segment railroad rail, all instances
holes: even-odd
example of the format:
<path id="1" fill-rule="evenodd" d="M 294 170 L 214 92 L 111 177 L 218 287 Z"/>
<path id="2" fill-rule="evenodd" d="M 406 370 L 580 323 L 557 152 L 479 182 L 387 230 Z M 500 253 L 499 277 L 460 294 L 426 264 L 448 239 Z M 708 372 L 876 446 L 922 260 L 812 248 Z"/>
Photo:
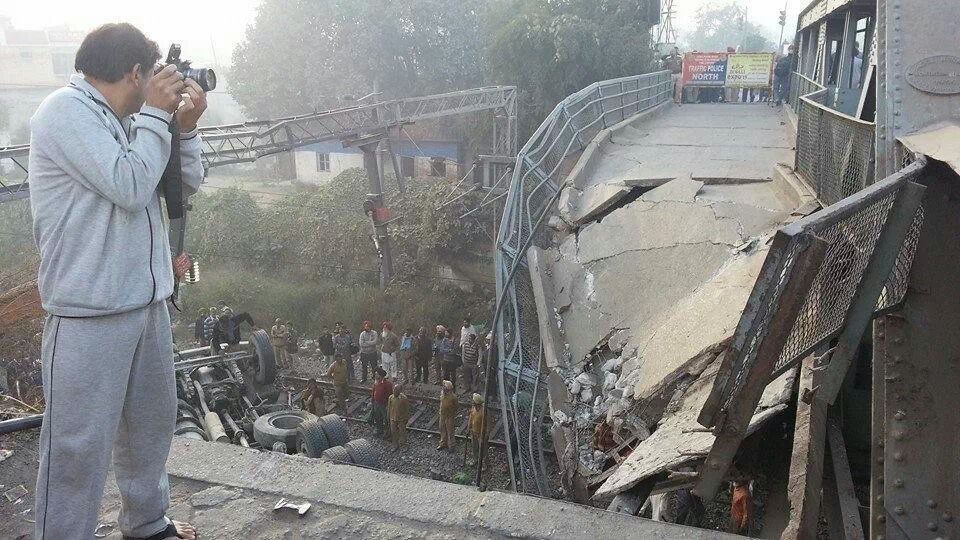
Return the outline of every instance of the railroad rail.
<path id="1" fill-rule="evenodd" d="M 410 431 L 439 436 L 439 396 L 412 392 L 408 388 L 405 392 L 411 403 L 411 415 L 406 427 Z M 334 384 L 330 381 L 318 378 L 317 382 L 326 392 L 328 407 L 328 412 L 338 412 L 341 416 L 350 421 L 369 423 L 367 413 L 372 407 L 371 387 L 354 384 L 350 386 L 350 397 L 346 411 L 336 411 L 330 410 L 334 388 Z M 490 443 L 505 448 L 502 411 L 498 404 L 490 403 L 487 410 L 496 420 L 490 432 Z M 457 439 L 470 440 L 468 419 L 471 402 L 467 399 L 459 398 L 460 407 L 458 411 L 457 426 L 455 433 Z M 293 376 L 282 376 L 284 381 L 298 390 L 307 384 L 308 378 Z M 550 418 L 545 418 L 544 422 L 550 422 Z"/>

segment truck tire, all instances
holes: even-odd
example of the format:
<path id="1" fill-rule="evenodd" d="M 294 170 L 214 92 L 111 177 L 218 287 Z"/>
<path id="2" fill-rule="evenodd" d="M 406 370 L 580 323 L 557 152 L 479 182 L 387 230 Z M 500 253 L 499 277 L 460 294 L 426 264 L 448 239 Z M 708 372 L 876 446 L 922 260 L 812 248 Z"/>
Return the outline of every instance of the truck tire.
<path id="1" fill-rule="evenodd" d="M 303 421 L 316 421 L 318 417 L 308 412 L 296 410 L 285 410 L 261 415 L 254 423 L 254 437 L 263 449 L 272 449 L 275 442 L 282 442 L 289 448 L 297 448 L 297 428 Z"/>
<path id="2" fill-rule="evenodd" d="M 338 414 L 330 414 L 322 416 L 319 422 L 329 442 L 330 446 L 341 446 L 346 444 L 349 440 L 349 433 L 345 422 Z"/>
<path id="3" fill-rule="evenodd" d="M 371 444 L 365 439 L 361 438 L 350 441 L 344 445 L 349 453 L 354 464 L 374 468 L 378 467 L 378 458 Z"/>
<path id="4" fill-rule="evenodd" d="M 253 369 L 255 382 L 261 385 L 268 385 L 273 383 L 276 377 L 276 361 L 272 344 L 266 331 L 260 328 L 252 333 L 249 340 L 254 354 L 252 369 Z"/>
<path id="5" fill-rule="evenodd" d="M 349 464 L 353 462 L 350 454 L 344 446 L 335 446 L 324 451 L 321 457 L 325 460 L 340 463 L 345 463 Z"/>
<path id="6" fill-rule="evenodd" d="M 297 449 L 299 453 L 303 454 L 311 458 L 319 458 L 331 445 L 327 438 L 322 426 L 319 421 L 306 421 L 297 426 L 298 444 Z"/>

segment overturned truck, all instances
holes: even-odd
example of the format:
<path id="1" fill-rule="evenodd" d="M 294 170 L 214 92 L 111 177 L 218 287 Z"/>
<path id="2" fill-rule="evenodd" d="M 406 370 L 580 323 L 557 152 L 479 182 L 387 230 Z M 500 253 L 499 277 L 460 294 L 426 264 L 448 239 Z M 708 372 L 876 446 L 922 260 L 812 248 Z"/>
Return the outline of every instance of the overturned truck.
<path id="1" fill-rule="evenodd" d="M 319 417 L 298 408 L 298 401 L 289 389 L 278 387 L 274 351 L 266 332 L 261 329 L 251 332 L 249 339 L 223 349 L 207 347 L 176 351 L 174 364 L 178 401 L 175 435 L 198 440 L 236 444 L 241 446 L 292 454 L 297 453 L 310 457 L 374 467 L 379 461 L 370 443 L 363 439 L 350 440 L 346 422 L 335 413 Z"/>

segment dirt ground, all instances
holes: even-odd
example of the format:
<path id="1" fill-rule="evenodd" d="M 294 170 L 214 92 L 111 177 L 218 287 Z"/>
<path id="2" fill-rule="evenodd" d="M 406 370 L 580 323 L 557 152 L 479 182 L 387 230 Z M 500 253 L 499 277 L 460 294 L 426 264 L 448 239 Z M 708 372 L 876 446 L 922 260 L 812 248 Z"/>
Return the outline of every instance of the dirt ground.
<path id="1" fill-rule="evenodd" d="M 34 493 L 37 469 L 39 430 L 29 430 L 6 435 L 0 435 L 0 449 L 11 450 L 13 454 L 0 463 L 0 538 L 8 539 L 17 538 L 24 534 L 33 533 L 33 515 Z M 26 494 L 10 500 L 6 494 L 12 495 L 21 486 L 26 490 Z"/>

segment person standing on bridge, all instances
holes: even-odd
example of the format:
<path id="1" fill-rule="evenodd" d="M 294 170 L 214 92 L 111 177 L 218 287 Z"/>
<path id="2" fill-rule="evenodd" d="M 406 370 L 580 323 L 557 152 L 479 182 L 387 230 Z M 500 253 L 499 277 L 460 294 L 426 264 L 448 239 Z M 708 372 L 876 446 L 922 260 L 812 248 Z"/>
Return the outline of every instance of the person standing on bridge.
<path id="1" fill-rule="evenodd" d="M 408 397 L 404 394 L 402 385 L 397 384 L 393 389 L 393 393 L 390 397 L 388 403 L 388 415 L 390 423 L 390 431 L 394 448 L 396 450 L 405 445 L 407 436 L 407 426 L 410 416 L 410 403 Z"/>
<path id="2" fill-rule="evenodd" d="M 43 385 L 46 407 L 40 436 L 38 477 L 35 493 L 35 535 L 37 539 L 86 538 L 93 536 L 111 456 L 122 502 L 118 523 L 122 536 L 140 538 L 155 536 L 196 539 L 195 528 L 168 520 L 169 488 L 165 468 L 178 412 L 168 300 L 191 264 L 185 252 L 172 259 L 159 188 L 172 148 L 171 123 L 179 133 L 182 186 L 187 195 L 195 193 L 204 178 L 197 124 L 207 105 L 201 86 L 179 73 L 173 64 L 158 69 L 158 45 L 129 23 L 101 25 L 86 36 L 77 51 L 69 84 L 46 97 L 30 120 L 29 186 L 34 235 L 41 257 L 37 282 L 46 318 L 42 346 Z"/>
<path id="3" fill-rule="evenodd" d="M 381 365 L 387 376 L 392 380 L 398 380 L 398 360 L 397 355 L 400 345 L 400 337 L 392 331 L 393 326 L 391 322 L 387 321 L 382 324 L 381 345 Z"/>
<path id="4" fill-rule="evenodd" d="M 778 59 L 774 69 L 774 82 L 776 105 L 780 106 L 785 101 L 789 99 L 792 72 L 794 68 L 795 54 L 795 47 L 792 43 L 788 48 L 788 54 Z"/>
<path id="5" fill-rule="evenodd" d="M 379 365 L 377 357 L 377 347 L 379 343 L 379 336 L 372 328 L 372 322 L 368 320 L 363 322 L 363 330 L 360 334 L 358 343 L 360 351 L 361 375 L 361 383 L 366 383 L 368 367 L 371 373 L 371 376 L 375 376 Z"/>
<path id="6" fill-rule="evenodd" d="M 458 405 L 458 401 L 454 391 L 454 387 L 451 381 L 445 379 L 442 383 L 442 390 L 440 402 L 439 419 L 440 440 L 437 451 L 445 448 L 452 451 L 455 445 L 454 431 Z"/>

